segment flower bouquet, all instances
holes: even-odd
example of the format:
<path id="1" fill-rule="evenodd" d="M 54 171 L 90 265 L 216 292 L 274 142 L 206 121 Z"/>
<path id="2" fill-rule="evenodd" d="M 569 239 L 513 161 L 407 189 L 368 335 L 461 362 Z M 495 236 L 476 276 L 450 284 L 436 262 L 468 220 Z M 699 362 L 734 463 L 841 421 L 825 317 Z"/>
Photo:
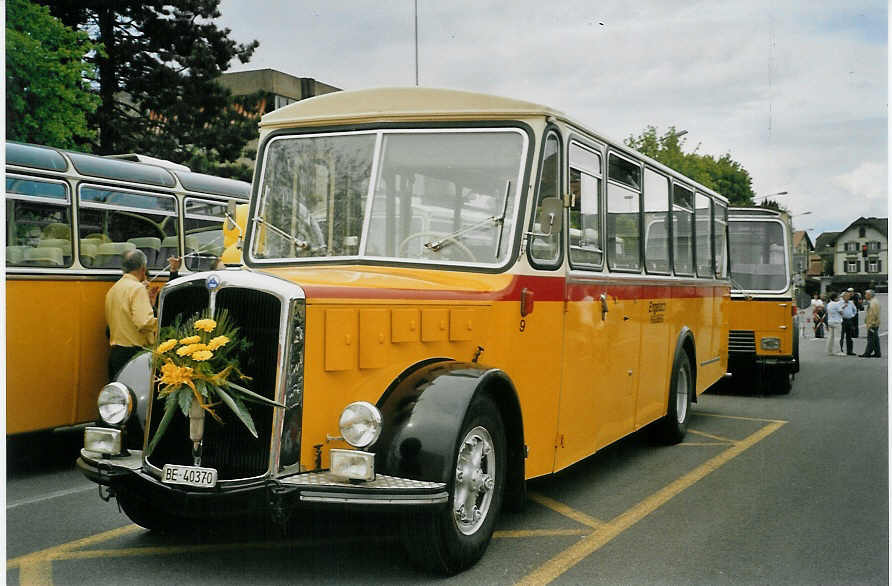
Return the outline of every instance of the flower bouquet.
<path id="1" fill-rule="evenodd" d="M 160 375 L 156 379 L 159 384 L 157 399 L 165 402 L 163 416 L 146 450 L 146 456 L 150 455 L 165 432 L 177 408 L 190 420 L 190 436 L 197 450 L 203 435 L 203 423 L 205 412 L 221 423 L 223 419 L 214 411 L 222 404 L 232 411 L 254 437 L 258 436 L 252 417 L 245 404 L 251 402 L 285 408 L 283 404 L 268 399 L 238 384 L 235 380 L 251 380 L 239 370 L 239 357 L 251 344 L 238 336 L 239 330 L 225 309 L 212 318 L 208 312 L 193 315 L 184 322 L 179 316 L 173 325 L 162 329 L 158 339 L 163 340 L 152 350 L 154 371 Z"/>

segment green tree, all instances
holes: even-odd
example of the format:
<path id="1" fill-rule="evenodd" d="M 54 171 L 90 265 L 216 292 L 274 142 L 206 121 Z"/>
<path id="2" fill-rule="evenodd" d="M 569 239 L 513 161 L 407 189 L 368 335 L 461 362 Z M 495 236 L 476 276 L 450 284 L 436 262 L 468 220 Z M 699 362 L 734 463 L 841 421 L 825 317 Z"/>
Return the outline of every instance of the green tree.
<path id="1" fill-rule="evenodd" d="M 94 74 L 94 68 L 83 60 L 86 54 L 97 49 L 86 33 L 73 30 L 51 15 L 48 9 L 25 0 L 6 0 L 6 135 L 8 139 L 79 150 L 89 150 L 89 142 L 96 134 L 88 125 L 87 116 L 94 112 L 99 102 L 99 98 L 90 92 L 89 80 Z"/>
<path id="2" fill-rule="evenodd" d="M 219 0 L 116 0 L 40 0 L 49 3 L 54 14 L 67 24 L 88 32 L 92 39 L 103 45 L 104 51 L 90 56 L 98 71 L 97 93 L 102 101 L 91 121 L 99 130 L 95 151 L 103 154 L 137 152 L 186 164 L 196 171 L 243 177 L 250 174 L 250 168 L 238 162 L 248 141 L 257 136 L 257 96 L 235 100 L 217 80 L 235 58 L 246 63 L 258 45 L 257 41 L 239 45 L 229 37 L 230 29 L 220 29 L 213 23 L 220 15 Z"/>
<path id="3" fill-rule="evenodd" d="M 732 159 L 728 152 L 718 158 L 697 153 L 699 146 L 691 152 L 684 152 L 684 144 L 683 133 L 679 133 L 674 126 L 670 126 L 662 136 L 658 136 L 655 126 L 649 126 L 638 136 L 631 135 L 625 140 L 625 144 L 708 187 L 727 197 L 732 205 L 741 206 L 753 205 L 752 180 L 747 170 L 738 162 Z"/>

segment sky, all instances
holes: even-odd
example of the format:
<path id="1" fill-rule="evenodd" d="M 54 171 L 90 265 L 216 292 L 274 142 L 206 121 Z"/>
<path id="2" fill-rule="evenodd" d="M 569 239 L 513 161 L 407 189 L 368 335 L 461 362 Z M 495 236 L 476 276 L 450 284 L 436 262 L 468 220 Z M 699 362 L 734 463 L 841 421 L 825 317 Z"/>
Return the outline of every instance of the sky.
<path id="1" fill-rule="evenodd" d="M 653 124 L 661 135 L 670 126 L 686 131 L 683 150 L 718 156 L 727 153 L 749 171 L 756 195 L 789 192 L 775 199 L 793 213 L 794 229 L 807 229 L 813 241 L 823 231 L 841 231 L 860 216 L 888 217 L 888 7 L 886 1 L 738 0 L 691 2 L 655 0 L 628 2 L 489 0 L 441 2 L 418 0 L 418 65 L 420 85 L 482 92 L 545 104 L 618 141 Z M 230 28 L 236 42 L 260 41 L 249 64 L 234 63 L 230 71 L 270 68 L 301 77 L 311 77 L 343 89 L 415 85 L 414 0 L 360 0 L 222 0 L 217 25 Z"/>

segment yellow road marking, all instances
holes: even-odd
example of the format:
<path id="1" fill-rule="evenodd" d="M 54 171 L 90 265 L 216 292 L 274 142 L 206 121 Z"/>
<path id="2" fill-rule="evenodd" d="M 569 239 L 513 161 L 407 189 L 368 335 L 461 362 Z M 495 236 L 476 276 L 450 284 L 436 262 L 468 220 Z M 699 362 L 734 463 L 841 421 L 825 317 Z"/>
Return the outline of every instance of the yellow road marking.
<path id="1" fill-rule="evenodd" d="M 134 524 L 131 524 L 120 528 L 108 531 L 43 550 L 15 558 L 7 562 L 7 568 L 10 569 L 32 563 L 36 562 L 49 561 L 56 559 L 57 554 L 74 549 L 84 547 L 140 531 L 145 529 Z"/>
<path id="2" fill-rule="evenodd" d="M 538 493 L 528 492 L 529 499 L 542 505 L 581 524 L 585 525 L 593 529 L 598 529 L 604 526 L 604 522 L 594 518 L 565 504 Z"/>
<path id="3" fill-rule="evenodd" d="M 520 584 L 538 585 L 550 583 L 624 531 L 645 517 L 677 495 L 782 427 L 786 422 L 775 421 L 757 431 L 656 492 L 614 519 L 601 528 L 551 559 L 518 582 Z"/>
<path id="4" fill-rule="evenodd" d="M 714 442 L 684 442 L 677 445 L 683 447 L 689 446 L 691 447 L 714 446 L 727 446 L 730 442 L 721 442 L 718 441 Z"/>
<path id="5" fill-rule="evenodd" d="M 734 416 L 696 411 L 692 414 L 695 416 L 703 416 L 720 418 L 769 423 L 787 423 L 786 420 L 771 419 L 740 416 Z"/>
<path id="6" fill-rule="evenodd" d="M 492 538 L 519 538 L 540 537 L 563 536 L 567 536 L 590 535 L 591 531 L 584 529 L 556 529 L 552 530 L 527 530 L 505 531 L 495 531 Z"/>
<path id="7" fill-rule="evenodd" d="M 729 439 L 721 436 L 715 435 L 700 431 L 692 429 L 688 429 L 687 431 L 692 434 L 697 435 L 722 442 L 726 444 L 731 444 L 735 443 L 735 440 Z"/>
<path id="8" fill-rule="evenodd" d="M 19 567 L 19 583 L 31 586 L 52 586 L 53 582 L 52 575 L 52 565 L 51 561 L 39 561 L 24 564 Z"/>

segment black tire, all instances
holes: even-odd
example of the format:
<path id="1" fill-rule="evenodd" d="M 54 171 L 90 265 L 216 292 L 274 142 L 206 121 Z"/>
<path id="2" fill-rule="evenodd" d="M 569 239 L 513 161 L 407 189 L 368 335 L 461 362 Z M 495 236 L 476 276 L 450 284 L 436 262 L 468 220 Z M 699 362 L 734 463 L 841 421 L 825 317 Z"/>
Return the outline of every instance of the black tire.
<path id="1" fill-rule="evenodd" d="M 481 395 L 472 400 L 451 456 L 451 468 L 448 505 L 433 513 L 407 515 L 403 520 L 401 528 L 402 541 L 412 563 L 425 570 L 447 575 L 453 575 L 471 566 L 481 558 L 489 543 L 501 508 L 507 476 L 506 459 L 506 441 L 503 423 L 498 408 L 489 396 Z M 483 509 L 480 517 L 475 517 L 473 512 L 457 511 L 456 503 L 462 490 L 466 496 L 465 503 L 474 502 L 473 510 Z M 469 485 L 481 481 L 481 488 L 489 484 L 481 478 L 480 471 L 484 471 L 493 482 L 487 489 L 468 491 Z M 476 470 L 467 457 L 472 456 L 476 446 L 483 446 Z M 461 479 L 457 482 L 457 471 L 460 461 L 465 463 Z M 473 472 L 473 482 L 467 479 L 468 470 Z M 489 454 L 485 452 L 487 445 L 491 448 Z"/>
<path id="2" fill-rule="evenodd" d="M 188 532 L 190 524 L 182 519 L 155 508 L 145 501 L 125 493 L 119 493 L 116 497 L 120 509 L 132 522 L 148 530 L 159 532 L 167 532 L 175 530 Z"/>
<path id="3" fill-rule="evenodd" d="M 768 382 L 768 386 L 771 392 L 775 394 L 786 394 L 790 393 L 792 386 L 792 380 L 793 376 L 785 369 L 776 368 L 770 371 L 767 377 Z"/>
<path id="4" fill-rule="evenodd" d="M 681 442 L 685 437 L 690 416 L 692 399 L 695 389 L 693 373 L 687 352 L 681 350 L 676 357 L 671 377 L 670 384 L 667 413 L 657 424 L 655 429 L 657 440 L 667 444 L 673 444 Z"/>

